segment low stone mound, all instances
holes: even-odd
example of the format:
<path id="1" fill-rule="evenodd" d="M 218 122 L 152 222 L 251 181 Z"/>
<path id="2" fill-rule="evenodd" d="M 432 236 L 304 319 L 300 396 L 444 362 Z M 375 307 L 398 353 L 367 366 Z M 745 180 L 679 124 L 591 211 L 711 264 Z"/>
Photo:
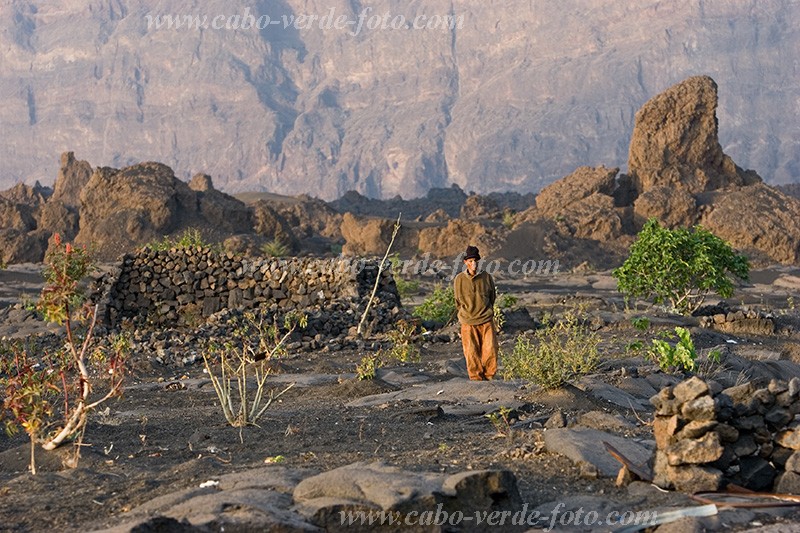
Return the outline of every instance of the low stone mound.
<path id="1" fill-rule="evenodd" d="M 656 409 L 653 427 L 657 448 L 654 469 L 654 483 L 664 488 L 674 488 L 685 492 L 716 491 L 730 482 L 756 491 L 796 492 L 800 486 L 800 430 L 793 418 L 800 412 L 800 378 L 794 377 L 790 382 L 774 379 L 765 387 L 758 387 L 752 382 L 722 390 L 718 385 L 693 377 L 674 386 L 664 388 L 650 400 Z"/>
<path id="2" fill-rule="evenodd" d="M 776 324 L 774 318 L 771 314 L 753 309 L 718 309 L 718 312 L 700 317 L 700 326 L 705 328 L 714 329 L 725 333 L 741 335 L 771 335 L 775 333 L 776 329 Z"/>

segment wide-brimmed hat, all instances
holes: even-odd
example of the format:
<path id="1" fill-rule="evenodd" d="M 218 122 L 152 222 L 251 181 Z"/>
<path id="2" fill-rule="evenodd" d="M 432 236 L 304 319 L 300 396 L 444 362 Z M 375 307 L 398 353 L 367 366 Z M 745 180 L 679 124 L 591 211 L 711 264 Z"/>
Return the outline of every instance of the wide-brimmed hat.
<path id="1" fill-rule="evenodd" d="M 465 255 L 464 260 L 473 259 L 480 260 L 481 258 L 478 248 L 474 246 L 467 246 Z"/>

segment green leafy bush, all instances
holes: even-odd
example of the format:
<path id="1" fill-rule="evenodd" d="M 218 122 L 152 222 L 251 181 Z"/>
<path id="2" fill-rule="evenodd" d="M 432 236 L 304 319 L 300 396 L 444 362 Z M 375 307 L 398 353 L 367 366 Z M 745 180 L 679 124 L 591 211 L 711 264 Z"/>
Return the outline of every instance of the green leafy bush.
<path id="1" fill-rule="evenodd" d="M 557 388 L 571 379 L 589 373 L 595 369 L 599 361 L 599 336 L 579 321 L 576 312 L 570 311 L 559 321 L 536 331 L 532 337 L 522 335 L 518 336 L 512 353 L 502 355 L 503 365 L 503 377 L 507 379 L 520 378 L 532 381 L 547 389 Z"/>
<path id="2" fill-rule="evenodd" d="M 662 335 L 662 339 L 653 339 L 651 348 L 648 353 L 659 365 L 662 370 L 666 372 L 673 368 L 676 368 L 687 371 L 695 371 L 697 367 L 696 363 L 697 353 L 692 339 L 689 330 L 679 326 L 674 329 L 674 336 L 667 334 Z M 674 340 L 674 344 L 667 341 Z"/>
<path id="3" fill-rule="evenodd" d="M 498 294 L 497 300 L 497 304 L 501 309 L 505 309 L 510 308 L 517 304 L 519 300 L 517 297 L 507 293 L 502 294 Z"/>
<path id="4" fill-rule="evenodd" d="M 637 329 L 641 331 L 645 331 L 649 329 L 650 324 L 650 320 L 646 317 L 636 317 L 631 320 L 632 325 Z"/>
<path id="5" fill-rule="evenodd" d="M 653 298 L 654 303 L 669 302 L 673 308 L 684 314 L 689 314 L 701 306 L 706 296 L 713 292 L 726 299 L 733 294 L 735 277 L 746 281 L 749 276 L 749 263 L 746 257 L 735 253 L 728 243 L 699 226 L 692 229 L 680 228 L 672 230 L 661 227 L 656 219 L 652 218 L 644 226 L 630 250 L 630 255 L 622 266 L 614 270 L 612 274 L 618 281 L 619 290 L 628 296 Z"/>
<path id="6" fill-rule="evenodd" d="M 456 307 L 453 287 L 449 286 L 445 287 L 437 286 L 431 295 L 427 298 L 413 311 L 413 315 L 423 320 L 446 325 L 455 317 L 456 311 Z"/>

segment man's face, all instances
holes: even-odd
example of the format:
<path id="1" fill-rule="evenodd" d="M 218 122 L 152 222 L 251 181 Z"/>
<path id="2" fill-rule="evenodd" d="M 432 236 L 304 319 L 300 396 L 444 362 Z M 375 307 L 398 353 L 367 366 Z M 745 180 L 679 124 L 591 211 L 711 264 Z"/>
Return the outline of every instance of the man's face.
<path id="1" fill-rule="evenodd" d="M 477 268 L 477 260 L 473 258 L 469 258 L 471 259 L 465 259 L 464 262 L 467 268 L 467 270 L 471 273 L 475 272 Z"/>

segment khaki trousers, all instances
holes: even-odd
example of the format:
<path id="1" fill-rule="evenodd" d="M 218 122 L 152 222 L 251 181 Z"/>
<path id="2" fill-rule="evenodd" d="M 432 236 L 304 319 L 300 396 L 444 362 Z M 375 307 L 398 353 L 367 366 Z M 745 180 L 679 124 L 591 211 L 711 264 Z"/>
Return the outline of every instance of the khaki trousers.
<path id="1" fill-rule="evenodd" d="M 468 374 L 470 380 L 489 380 L 493 378 L 497 370 L 497 361 L 498 343 L 493 321 L 489 321 L 479 325 L 461 325 L 461 336 Z"/>

